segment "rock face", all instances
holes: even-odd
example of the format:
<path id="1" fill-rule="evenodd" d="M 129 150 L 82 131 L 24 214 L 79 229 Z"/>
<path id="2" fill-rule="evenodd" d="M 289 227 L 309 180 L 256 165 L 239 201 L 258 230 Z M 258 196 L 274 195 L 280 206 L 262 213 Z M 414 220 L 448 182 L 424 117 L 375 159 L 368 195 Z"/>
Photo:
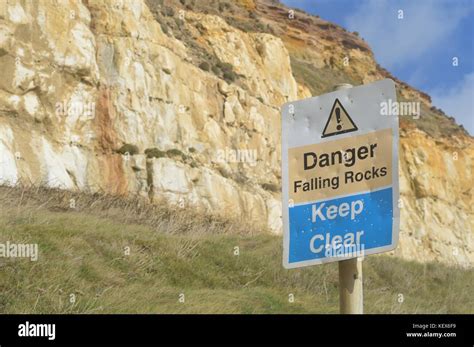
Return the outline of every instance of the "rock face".
<path id="1" fill-rule="evenodd" d="M 308 87 L 296 82 L 290 61 L 288 37 L 281 39 L 271 34 L 244 32 L 228 24 L 221 17 L 180 9 L 180 23 L 205 52 L 230 67 L 238 80 L 224 78 L 208 67 L 198 65 L 188 44 L 165 31 L 144 1 L 117 1 L 109 0 L 25 2 L 12 0 L 0 2 L 0 159 L 0 184 L 13 185 L 23 182 L 75 190 L 107 192 L 117 194 L 138 194 L 152 201 L 162 196 L 179 206 L 194 205 L 222 214 L 244 217 L 277 233 L 281 232 L 280 173 L 280 104 L 310 95 Z M 474 258 L 472 175 L 474 141 L 468 135 L 458 135 L 451 139 L 434 139 L 411 123 L 403 126 L 401 152 L 402 227 L 400 246 L 395 252 L 406 258 L 472 265 Z M 370 65 L 366 51 L 355 46 L 352 56 Z M 323 67 L 331 60 L 327 51 L 325 56 L 314 55 L 312 59 Z"/>
<path id="2" fill-rule="evenodd" d="M 400 246 L 395 252 L 406 258 L 422 261 L 427 260 L 435 261 L 440 260 L 465 266 L 473 266 L 474 237 L 473 232 L 473 183 L 474 148 L 472 138 L 446 138 L 434 139 L 423 132 L 414 127 L 404 127 L 401 129 L 400 168 L 401 217 Z"/>
<path id="3" fill-rule="evenodd" d="M 276 232 L 280 230 L 278 194 L 261 187 L 278 186 L 279 172 L 279 105 L 297 98 L 297 85 L 291 73 L 289 56 L 281 40 L 269 34 L 246 34 L 228 25 L 219 17 L 187 13 L 186 26 L 198 21 L 206 35 L 201 36 L 221 61 L 233 65 L 247 90 L 218 78 L 192 64 L 182 42 L 166 35 L 143 1 L 101 1 L 43 3 L 23 7 L 21 2 L 1 2 L 2 38 L 0 68 L 7 72 L 1 86 L 0 148 L 2 157 L 0 183 L 13 185 L 21 181 L 69 189 L 92 191 L 101 190 L 118 194 L 139 194 L 149 197 L 164 196 L 177 203 L 199 205 L 213 211 L 249 218 L 269 226 Z M 125 145 L 137 146 L 139 153 L 128 153 Z M 239 61 L 233 53 L 237 50 L 241 53 Z"/>

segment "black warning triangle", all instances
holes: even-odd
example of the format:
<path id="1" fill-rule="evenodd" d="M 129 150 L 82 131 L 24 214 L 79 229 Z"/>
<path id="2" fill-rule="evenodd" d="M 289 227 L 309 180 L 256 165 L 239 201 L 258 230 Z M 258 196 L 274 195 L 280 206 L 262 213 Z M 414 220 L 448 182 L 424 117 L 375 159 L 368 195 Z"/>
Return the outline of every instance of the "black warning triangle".
<path id="1" fill-rule="evenodd" d="M 351 118 L 338 99 L 336 98 L 321 137 L 323 138 L 331 136 L 350 132 L 359 130 L 355 124 Z"/>

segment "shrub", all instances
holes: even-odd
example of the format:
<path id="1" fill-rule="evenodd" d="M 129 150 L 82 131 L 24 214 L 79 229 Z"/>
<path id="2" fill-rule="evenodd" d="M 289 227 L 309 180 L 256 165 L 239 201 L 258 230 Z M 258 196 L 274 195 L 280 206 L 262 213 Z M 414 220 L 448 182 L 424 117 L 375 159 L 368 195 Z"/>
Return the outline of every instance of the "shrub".
<path id="1" fill-rule="evenodd" d="M 147 158 L 161 158 L 166 156 L 166 153 L 162 151 L 157 148 L 149 148 L 145 150 L 145 154 L 147 155 Z"/>
<path id="2" fill-rule="evenodd" d="M 175 15 L 175 11 L 172 7 L 166 6 L 163 11 L 162 14 L 165 16 L 171 17 Z"/>
<path id="3" fill-rule="evenodd" d="M 183 154 L 179 149 L 171 149 L 166 152 L 166 153 L 171 156 L 179 156 Z"/>
<path id="4" fill-rule="evenodd" d="M 217 170 L 220 174 L 221 176 L 225 178 L 232 179 L 232 173 L 224 168 L 224 167 L 219 166 L 217 169 Z"/>
<path id="5" fill-rule="evenodd" d="M 228 81 L 226 82 L 231 82 L 235 81 L 236 77 L 237 77 L 235 73 L 232 71 L 225 71 L 223 75 L 224 80 Z"/>
<path id="6" fill-rule="evenodd" d="M 210 64 L 207 62 L 202 62 L 199 66 L 199 68 L 205 71 L 209 71 L 210 69 Z"/>
<path id="7" fill-rule="evenodd" d="M 139 149 L 136 145 L 130 144 L 125 144 L 116 151 L 124 156 L 127 152 L 130 155 L 134 155 L 139 153 Z"/>
<path id="8" fill-rule="evenodd" d="M 211 68 L 213 73 L 217 76 L 219 76 L 221 74 L 221 70 L 217 65 L 213 65 L 215 66 L 211 66 L 213 67 Z"/>
<path id="9" fill-rule="evenodd" d="M 232 178 L 235 182 L 239 184 L 243 184 L 247 183 L 248 179 L 244 173 L 240 171 L 236 173 L 235 173 Z"/>
<path id="10" fill-rule="evenodd" d="M 160 22 L 161 30 L 162 28 L 163 33 L 167 35 L 169 33 L 169 29 L 168 25 L 164 22 Z"/>
<path id="11" fill-rule="evenodd" d="M 202 33 L 202 32 L 206 31 L 206 29 L 202 23 L 198 22 L 196 25 L 196 29 Z"/>
<path id="12" fill-rule="evenodd" d="M 228 71 L 232 71 L 233 67 L 230 63 L 222 62 L 220 61 L 216 64 L 218 68 L 219 68 L 224 72 Z"/>
<path id="13" fill-rule="evenodd" d="M 279 192 L 280 190 L 280 186 L 276 184 L 272 183 L 265 183 L 261 184 L 261 185 L 264 190 L 265 190 L 273 192 Z"/>
<path id="14" fill-rule="evenodd" d="M 223 79 L 227 81 L 228 82 L 234 82 L 237 77 L 237 76 L 233 70 L 233 66 L 231 64 L 219 61 L 216 65 L 222 72 L 223 74 Z"/>
<path id="15" fill-rule="evenodd" d="M 184 161 L 188 159 L 188 156 L 181 151 L 182 150 L 176 149 L 171 149 L 166 152 L 166 154 L 170 157 L 182 157 L 180 158 Z"/>

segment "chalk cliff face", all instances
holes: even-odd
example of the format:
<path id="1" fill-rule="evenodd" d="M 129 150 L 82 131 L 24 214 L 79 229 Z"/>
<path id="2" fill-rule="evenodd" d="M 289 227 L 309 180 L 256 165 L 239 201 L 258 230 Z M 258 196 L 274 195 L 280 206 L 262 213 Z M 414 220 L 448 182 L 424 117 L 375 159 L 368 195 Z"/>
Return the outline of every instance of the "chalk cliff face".
<path id="1" fill-rule="evenodd" d="M 272 1 L 240 1 L 230 5 L 237 19 L 241 10 L 257 14 L 262 30 L 247 30 L 224 15 L 177 2 L 108 0 L 68 1 L 0 1 L 0 184 L 34 183 L 67 189 L 141 195 L 152 202 L 163 196 L 179 206 L 190 205 L 227 215 L 241 216 L 281 233 L 280 172 L 280 133 L 279 108 L 281 104 L 317 93 L 317 88 L 324 85 L 329 89 L 339 78 L 357 85 L 390 76 L 377 65 L 367 45 L 360 39 L 327 22 L 298 13 L 290 24 L 282 23 L 281 16 L 289 10 Z M 445 116 L 436 114 L 434 119 L 449 124 L 450 134 L 439 133 L 422 122 L 401 121 L 401 246 L 394 252 L 409 259 L 434 260 L 471 266 L 474 262 L 472 171 L 474 156 L 474 140 Z M 431 108 L 429 97 L 398 81 L 400 97 L 420 100 L 427 109 Z M 316 84 L 304 70 L 310 65 L 319 76 L 334 72 L 333 78 L 320 78 Z M 338 62 L 348 53 L 352 62 L 348 70 Z"/>

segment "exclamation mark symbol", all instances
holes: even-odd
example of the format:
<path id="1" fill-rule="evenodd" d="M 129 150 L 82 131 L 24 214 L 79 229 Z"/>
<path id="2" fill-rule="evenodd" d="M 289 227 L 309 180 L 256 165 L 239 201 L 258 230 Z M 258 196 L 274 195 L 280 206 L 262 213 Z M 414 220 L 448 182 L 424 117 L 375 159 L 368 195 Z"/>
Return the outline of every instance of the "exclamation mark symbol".
<path id="1" fill-rule="evenodd" d="M 338 124 L 336 128 L 339 132 L 342 128 L 341 122 L 340 109 L 339 107 L 336 107 L 335 111 L 336 115 L 336 119 Z"/>

